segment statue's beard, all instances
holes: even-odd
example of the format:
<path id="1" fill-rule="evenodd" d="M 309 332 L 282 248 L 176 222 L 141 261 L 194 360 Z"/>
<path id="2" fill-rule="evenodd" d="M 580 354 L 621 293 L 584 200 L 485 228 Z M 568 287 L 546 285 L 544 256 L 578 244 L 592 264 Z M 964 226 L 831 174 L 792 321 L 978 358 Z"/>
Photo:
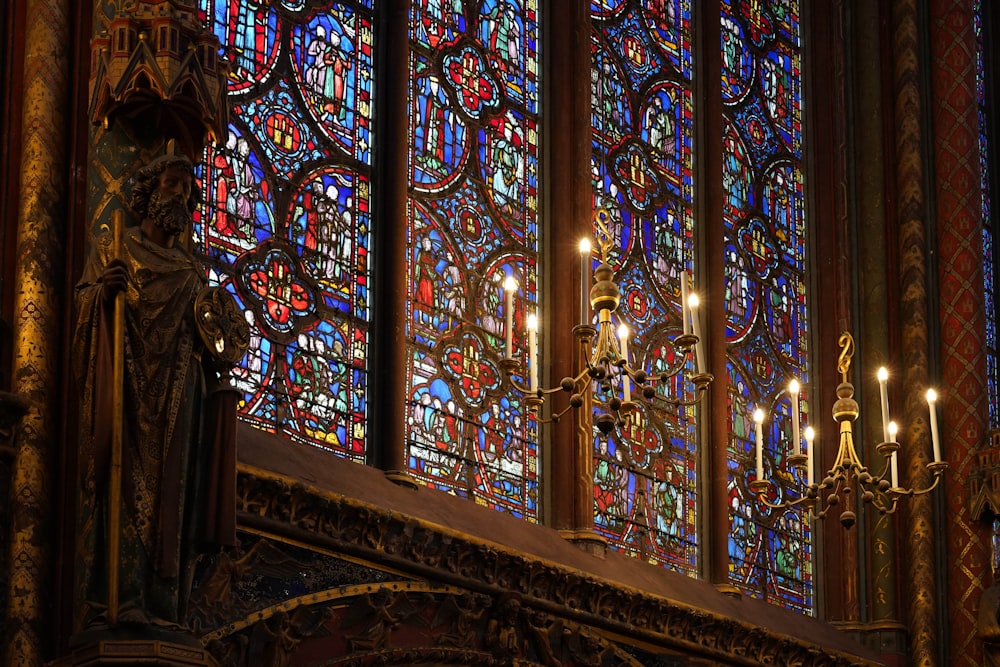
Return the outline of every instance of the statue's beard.
<path id="1" fill-rule="evenodd" d="M 187 208 L 187 202 L 182 196 L 178 195 L 164 197 L 158 192 L 154 191 L 150 197 L 148 211 L 149 216 L 156 226 L 169 234 L 180 235 L 185 231 L 190 221 L 190 214 Z"/>

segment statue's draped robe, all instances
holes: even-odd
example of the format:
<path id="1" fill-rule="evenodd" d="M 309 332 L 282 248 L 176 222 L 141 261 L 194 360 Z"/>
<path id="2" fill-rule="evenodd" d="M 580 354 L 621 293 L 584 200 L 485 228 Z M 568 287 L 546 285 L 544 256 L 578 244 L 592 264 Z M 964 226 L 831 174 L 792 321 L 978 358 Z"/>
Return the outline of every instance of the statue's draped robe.
<path id="1" fill-rule="evenodd" d="M 119 619 L 124 622 L 182 625 L 193 554 L 206 541 L 229 543 L 234 540 L 234 496 L 228 499 L 232 507 L 221 522 L 225 537 L 203 535 L 205 526 L 220 527 L 220 519 L 204 503 L 221 486 L 231 490 L 235 456 L 233 451 L 220 454 L 211 434 L 217 416 L 202 416 L 207 401 L 202 356 L 204 348 L 194 324 L 194 300 L 205 284 L 199 265 L 182 247 L 164 248 L 146 238 L 137 226 L 124 230 L 121 256 L 130 278 L 126 291 L 124 421 L 119 580 Z M 77 548 L 77 631 L 98 619 L 107 603 L 107 514 L 111 441 L 113 304 L 103 296 L 100 275 L 113 256 L 109 234 L 98 236 L 77 289 L 78 318 L 75 335 L 74 364 L 81 395 L 80 478 Z M 202 423 L 208 425 L 208 437 L 203 436 Z"/>

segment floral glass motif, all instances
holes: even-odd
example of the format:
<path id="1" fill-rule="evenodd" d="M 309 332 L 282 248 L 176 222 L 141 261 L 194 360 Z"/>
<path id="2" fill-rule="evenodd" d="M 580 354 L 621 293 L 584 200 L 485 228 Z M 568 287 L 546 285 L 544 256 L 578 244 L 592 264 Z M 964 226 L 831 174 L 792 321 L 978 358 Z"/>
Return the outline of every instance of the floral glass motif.
<path id="1" fill-rule="evenodd" d="M 982 201 L 983 240 L 986 338 L 987 381 L 990 429 L 1000 428 L 1000 367 L 997 336 L 995 270 L 994 223 L 991 213 L 991 198 L 990 184 L 992 176 L 990 166 L 990 143 L 987 131 L 987 77 L 995 73 L 986 71 L 987 61 L 985 56 L 983 36 L 983 13 L 982 0 L 973 0 L 974 27 L 976 36 L 976 77 L 977 83 L 979 146 Z"/>
<path id="2" fill-rule="evenodd" d="M 686 362 L 676 357 L 669 340 L 681 333 L 681 274 L 693 269 L 693 83 L 691 3 L 687 0 L 591 1 L 592 35 L 592 99 L 594 206 L 606 208 L 611 214 L 610 229 L 615 242 L 611 260 L 622 295 L 618 311 L 633 331 L 628 347 L 634 364 L 658 374 Z M 697 575 L 697 464 L 693 415 L 683 408 L 674 408 L 656 400 L 641 404 L 639 413 L 606 437 L 595 429 L 595 529 L 616 549 L 641 559 L 690 574 Z M 682 395 L 681 377 L 676 382 L 656 385 L 662 396 Z"/>
<path id="3" fill-rule="evenodd" d="M 201 5 L 233 66 L 228 85 L 233 106 L 229 131 L 223 146 L 208 146 L 200 170 L 206 200 L 196 216 L 194 245 L 208 260 L 211 282 L 229 290 L 244 309 L 251 328 L 251 348 L 233 375 L 241 394 L 240 416 L 254 426 L 327 449 L 344 458 L 365 461 L 369 331 L 371 133 L 373 101 L 373 0 L 321 3 L 284 0 L 202 0 Z"/>
<path id="4" fill-rule="evenodd" d="M 770 415 L 765 425 L 764 476 L 775 481 L 769 501 L 779 502 L 784 488 L 803 488 L 798 469 L 788 465 L 786 457 L 791 448 L 791 417 L 786 387 L 794 377 L 806 388 L 802 401 L 803 421 L 809 423 L 804 202 L 801 162 L 801 49 L 798 0 L 749 1 L 723 0 L 721 18 L 722 81 L 724 122 L 723 155 L 727 368 L 729 392 L 729 505 L 731 528 L 729 547 L 731 582 L 745 592 L 809 615 L 813 609 L 812 548 L 810 525 L 800 508 L 773 510 L 758 502 L 748 486 L 755 474 L 753 409 L 761 407 Z"/>
<path id="5" fill-rule="evenodd" d="M 408 237 L 409 259 L 407 336 L 410 363 L 406 381 L 408 404 L 408 465 L 410 474 L 425 484 L 529 520 L 538 519 L 538 472 L 536 425 L 498 367 L 504 352 L 503 279 L 512 275 L 519 284 L 513 319 L 514 356 L 526 364 L 525 316 L 536 308 L 538 237 L 537 229 L 538 127 L 538 21 L 536 0 L 412 0 L 410 22 L 410 187 Z"/>

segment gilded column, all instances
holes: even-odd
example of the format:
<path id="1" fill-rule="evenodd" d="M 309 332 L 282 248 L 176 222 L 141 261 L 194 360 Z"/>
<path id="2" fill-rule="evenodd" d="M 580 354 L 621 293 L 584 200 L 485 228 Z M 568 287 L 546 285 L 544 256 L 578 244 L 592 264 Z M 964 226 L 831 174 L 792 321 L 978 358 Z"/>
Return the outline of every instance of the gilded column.
<path id="1" fill-rule="evenodd" d="M 69 60 L 70 35 L 69 26 L 70 3 L 66 0 L 28 0 L 25 15 L 25 51 L 22 124 L 23 136 L 14 295 L 12 390 L 30 404 L 15 440 L 14 472 L 11 485 L 10 536 L 10 587 L 5 641 L 7 665 L 42 664 L 52 647 L 43 643 L 43 628 L 52 626 L 49 605 L 50 558 L 47 541 L 52 521 L 52 469 L 58 428 L 62 420 L 58 400 L 59 394 L 63 300 L 63 281 L 65 224 L 67 219 L 66 186 L 70 97 Z"/>
<path id="2" fill-rule="evenodd" d="M 976 92 L 976 41 L 971 0 L 934 0 L 931 4 L 930 35 L 932 66 L 935 190 L 937 218 L 940 347 L 942 358 L 942 389 L 941 432 L 950 468 L 945 478 L 947 510 L 948 580 L 949 655 L 955 667 L 984 664 L 981 642 L 976 639 L 977 605 L 982 596 L 984 575 L 988 570 L 990 544 L 986 530 L 971 514 L 967 481 L 977 469 L 977 449 L 987 438 L 986 338 L 983 302 L 981 198 L 978 147 L 978 102 Z"/>
<path id="3" fill-rule="evenodd" d="M 895 176 L 898 201 L 897 215 L 899 260 L 900 317 L 903 387 L 907 388 L 904 398 L 902 432 L 907 434 L 901 455 L 906 467 L 905 481 L 908 485 L 927 486 L 929 475 L 926 470 L 930 448 L 926 405 L 921 394 L 928 385 L 928 310 L 927 271 L 928 251 L 925 224 L 926 209 L 921 139 L 921 112 L 919 82 L 917 0 L 894 0 L 892 8 L 893 74 L 895 105 Z M 910 664 L 928 666 L 936 664 L 937 621 L 935 605 L 934 544 L 931 500 L 927 495 L 909 499 L 905 533 L 910 555 L 906 574 L 910 637 Z"/>

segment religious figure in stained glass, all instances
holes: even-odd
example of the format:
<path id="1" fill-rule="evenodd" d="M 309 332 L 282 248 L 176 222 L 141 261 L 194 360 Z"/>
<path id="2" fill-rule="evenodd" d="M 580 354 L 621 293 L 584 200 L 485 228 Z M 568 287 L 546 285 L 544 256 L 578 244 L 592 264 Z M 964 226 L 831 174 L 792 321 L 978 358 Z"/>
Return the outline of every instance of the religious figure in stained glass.
<path id="1" fill-rule="evenodd" d="M 322 119 L 335 119 L 342 122 L 346 117 L 346 108 L 345 104 L 346 90 L 345 73 L 352 65 L 351 52 L 353 43 L 347 34 L 340 35 L 336 46 L 329 40 L 323 26 L 317 26 L 315 38 L 308 44 L 307 53 L 312 59 L 306 66 L 305 81 L 317 105 L 323 110 Z"/>

